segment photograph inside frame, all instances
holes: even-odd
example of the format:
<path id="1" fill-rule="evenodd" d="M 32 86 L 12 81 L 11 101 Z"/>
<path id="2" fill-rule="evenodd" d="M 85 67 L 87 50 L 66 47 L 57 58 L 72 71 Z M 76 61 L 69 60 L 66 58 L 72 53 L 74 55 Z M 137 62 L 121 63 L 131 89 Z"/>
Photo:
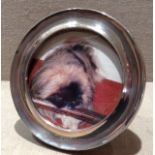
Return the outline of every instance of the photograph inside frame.
<path id="1" fill-rule="evenodd" d="M 70 31 L 60 33 L 49 39 L 45 42 L 38 49 L 34 56 L 29 68 L 28 79 L 29 90 L 34 105 L 36 109 L 43 118 L 47 120 L 58 128 L 67 129 L 74 131 L 84 129 L 95 125 L 114 112 L 122 96 L 123 80 L 122 68 L 119 59 L 114 50 L 106 40 L 95 34 L 87 32 Z"/>

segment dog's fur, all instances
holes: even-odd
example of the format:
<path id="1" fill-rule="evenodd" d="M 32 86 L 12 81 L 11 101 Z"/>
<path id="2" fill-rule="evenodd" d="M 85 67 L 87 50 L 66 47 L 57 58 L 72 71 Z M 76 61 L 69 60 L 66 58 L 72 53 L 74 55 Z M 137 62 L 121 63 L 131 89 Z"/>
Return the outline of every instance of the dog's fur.
<path id="1" fill-rule="evenodd" d="M 31 93 L 33 100 L 41 100 L 50 102 L 54 106 L 58 108 L 67 108 L 74 109 L 79 107 L 92 110 L 93 106 L 92 105 L 94 88 L 96 82 L 101 80 L 103 78 L 97 73 L 98 67 L 92 55 L 93 51 L 90 45 L 85 42 L 80 42 L 78 43 L 64 43 L 63 47 L 56 48 L 53 54 L 46 58 L 43 64 L 33 77 L 31 84 Z M 79 121 L 78 119 L 78 123 L 73 119 L 74 123 L 70 123 L 70 125 L 64 125 L 64 128 L 78 128 Z M 61 116 L 63 117 L 62 121 L 65 122 L 63 118 L 68 119 L 72 117 Z M 67 94 L 71 92 L 71 95 Z M 63 100 L 67 100 L 65 103 Z M 64 103 L 60 103 L 62 100 Z M 68 98 L 65 96 L 69 96 Z"/>

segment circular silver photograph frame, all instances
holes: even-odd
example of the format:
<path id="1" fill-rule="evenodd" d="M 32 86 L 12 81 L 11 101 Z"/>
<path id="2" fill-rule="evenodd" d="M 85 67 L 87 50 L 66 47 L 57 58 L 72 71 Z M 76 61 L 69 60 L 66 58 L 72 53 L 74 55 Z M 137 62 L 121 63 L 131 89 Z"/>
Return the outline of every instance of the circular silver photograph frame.
<path id="1" fill-rule="evenodd" d="M 140 55 L 138 49 L 129 33 L 127 29 L 123 26 L 116 20 L 110 16 L 105 13 L 93 10 L 77 9 L 68 9 L 51 15 L 40 22 L 34 27 L 29 31 L 20 44 L 16 52 L 12 65 L 10 82 L 12 95 L 15 106 L 21 118 L 31 131 L 33 135 L 45 143 L 50 145 L 59 149 L 76 151 L 81 150 L 86 150 L 95 148 L 105 144 L 112 140 L 126 129 L 134 117 L 136 113 L 139 108 L 145 85 L 145 69 L 144 64 Z M 44 119 L 38 114 L 32 102 L 29 91 L 27 82 L 28 78 L 28 71 L 30 62 L 34 54 L 40 45 L 44 42 L 50 37 L 61 31 L 69 31 L 72 30 L 80 30 L 81 32 L 85 30 L 96 34 L 100 36 L 110 44 L 116 53 L 120 61 L 122 68 L 123 83 L 122 96 L 119 103 L 115 109 L 115 111 L 102 122 L 93 126 L 92 128 L 84 129 L 80 131 L 68 131 L 60 129 L 53 127 Z"/>

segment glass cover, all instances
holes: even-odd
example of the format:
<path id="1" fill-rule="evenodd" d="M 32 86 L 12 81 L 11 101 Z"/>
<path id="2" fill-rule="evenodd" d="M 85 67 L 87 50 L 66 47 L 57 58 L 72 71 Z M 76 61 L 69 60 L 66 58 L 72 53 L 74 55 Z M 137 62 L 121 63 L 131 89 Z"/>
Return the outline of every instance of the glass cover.
<path id="1" fill-rule="evenodd" d="M 28 76 L 29 76 L 28 83 L 31 97 L 34 105 L 39 114 L 53 126 L 57 128 L 65 129 L 73 131 L 81 130 L 92 126 L 102 121 L 115 111 L 115 109 L 121 99 L 123 83 L 122 68 L 119 59 L 114 50 L 106 40 L 98 35 L 85 31 L 63 31 L 56 34 L 44 42 L 35 53 L 30 64 Z"/>

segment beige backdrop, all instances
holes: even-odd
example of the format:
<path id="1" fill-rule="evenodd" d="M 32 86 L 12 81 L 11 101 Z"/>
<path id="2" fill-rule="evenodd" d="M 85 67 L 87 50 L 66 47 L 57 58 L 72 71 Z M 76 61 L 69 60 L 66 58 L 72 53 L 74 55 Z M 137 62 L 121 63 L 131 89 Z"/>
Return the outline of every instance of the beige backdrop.
<path id="1" fill-rule="evenodd" d="M 114 17 L 120 21 L 124 25 L 128 28 L 140 49 L 145 61 L 147 77 L 147 81 L 152 81 L 152 54 L 153 56 L 152 47 L 152 0 L 94 0 L 2 0 L 2 80 L 9 80 L 9 76 L 12 59 L 17 47 L 21 40 L 29 29 L 33 26 L 39 21 L 50 14 L 63 9 L 75 7 L 79 7 L 86 8 L 95 9 L 106 12 Z"/>

